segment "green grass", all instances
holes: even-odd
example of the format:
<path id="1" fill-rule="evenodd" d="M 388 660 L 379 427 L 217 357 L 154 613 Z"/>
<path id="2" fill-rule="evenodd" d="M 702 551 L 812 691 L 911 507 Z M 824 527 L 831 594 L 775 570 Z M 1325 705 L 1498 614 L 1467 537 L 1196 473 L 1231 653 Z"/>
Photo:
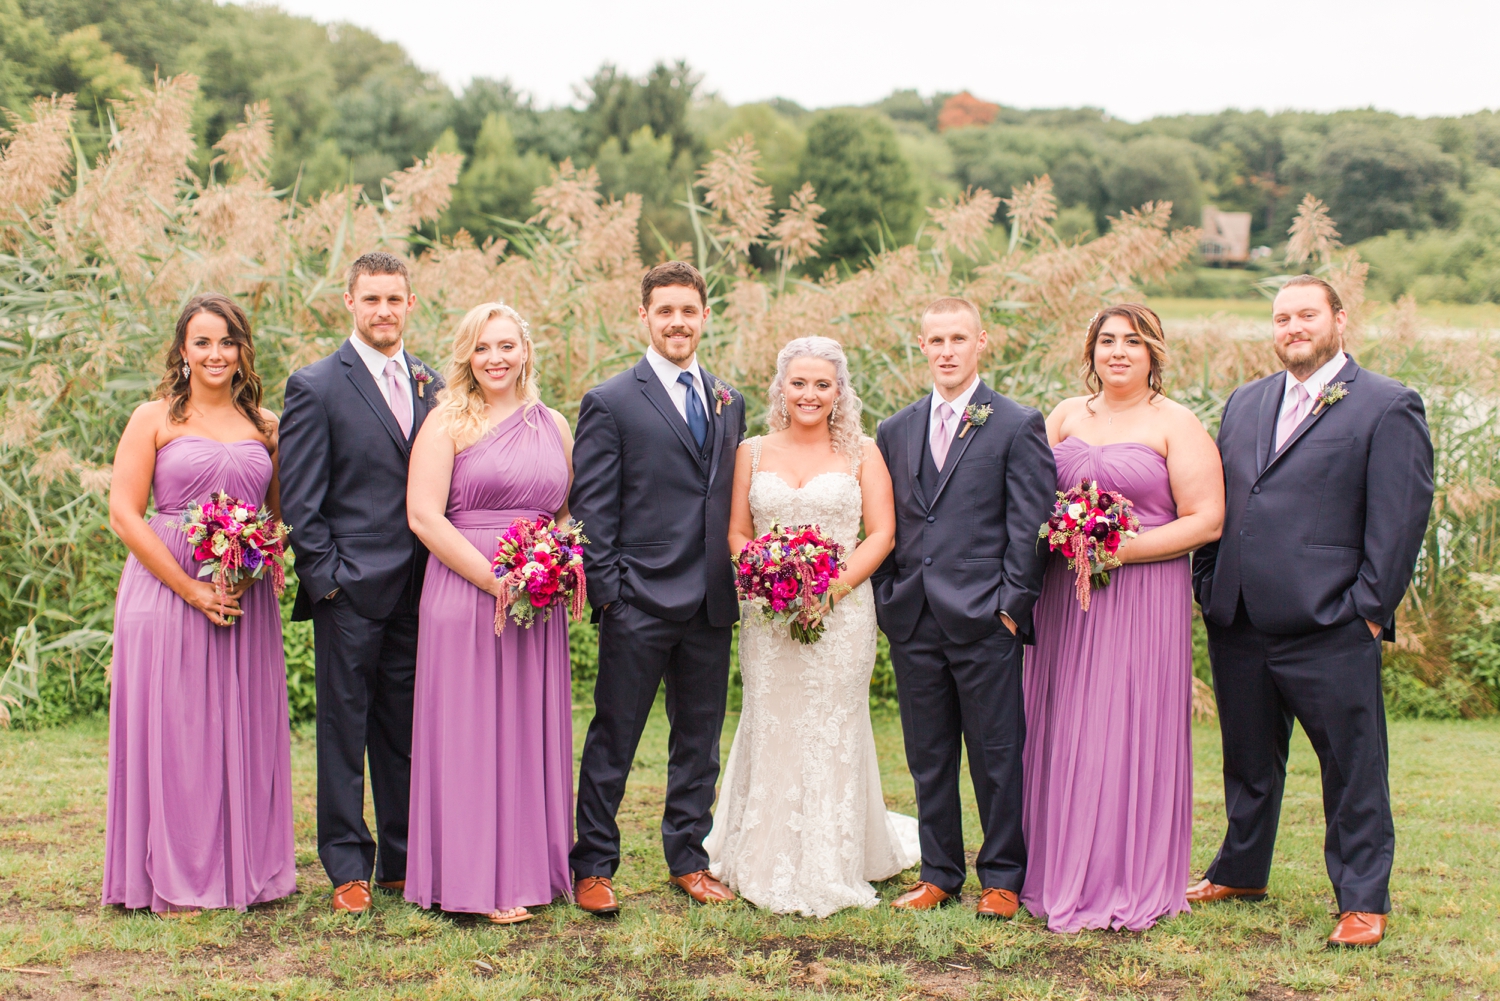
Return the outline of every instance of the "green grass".
<path id="1" fill-rule="evenodd" d="M 1500 721 L 1392 724 L 1392 782 L 1399 836 L 1391 938 L 1371 953 L 1328 953 L 1323 948 L 1332 905 L 1321 856 L 1322 820 L 1315 758 L 1300 730 L 1294 744 L 1277 858 L 1267 902 L 1203 908 L 1146 932 L 1051 936 L 1035 919 L 982 923 L 964 906 L 921 915 L 849 911 L 824 921 L 774 917 L 741 904 L 711 908 L 692 905 L 668 887 L 657 832 L 665 762 L 665 726 L 658 712 L 643 743 L 622 817 L 625 858 L 617 879 L 625 909 L 619 920 L 603 922 L 564 904 L 542 909 L 536 921 L 507 930 L 422 911 L 384 894 L 363 920 L 333 917 L 313 845 L 313 745 L 302 733 L 293 742 L 300 894 L 244 914 L 222 911 L 184 922 L 99 907 L 107 734 L 100 721 L 30 732 L 0 732 L 0 968 L 0 998 L 617 998 L 786 998 L 817 997 L 1057 999 L 1104 998 L 1500 998 Z M 1223 830 L 1217 730 L 1197 726 L 1194 870 L 1206 865 Z M 902 762 L 899 721 L 883 712 L 875 720 L 888 801 L 896 810 L 912 810 L 912 787 Z M 909 872 L 879 888 L 887 899 L 915 876 Z M 971 845 L 978 831 L 970 800 L 967 824 Z"/>

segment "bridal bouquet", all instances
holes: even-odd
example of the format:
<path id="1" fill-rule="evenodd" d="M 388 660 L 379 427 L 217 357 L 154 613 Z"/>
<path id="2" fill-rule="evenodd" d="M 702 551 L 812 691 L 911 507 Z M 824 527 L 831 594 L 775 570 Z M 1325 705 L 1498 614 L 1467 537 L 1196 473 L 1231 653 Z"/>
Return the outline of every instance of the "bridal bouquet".
<path id="1" fill-rule="evenodd" d="M 508 617 L 524 628 L 530 628 L 540 613 L 543 622 L 549 620 L 554 606 L 564 605 L 574 619 L 581 619 L 586 603 L 586 581 L 582 563 L 583 547 L 587 542 L 580 524 L 571 522 L 560 527 L 554 519 L 540 517 L 534 520 L 518 518 L 498 538 L 497 550 L 492 561 L 493 572 L 500 581 L 500 593 L 496 600 L 495 634 L 502 634 Z"/>
<path id="2" fill-rule="evenodd" d="M 1075 590 L 1081 607 L 1085 612 L 1090 608 L 1090 589 L 1108 586 L 1111 571 L 1123 565 L 1116 555 L 1122 540 L 1136 537 L 1140 526 L 1131 501 L 1118 492 L 1100 490 L 1097 481 L 1084 480 L 1075 488 L 1057 492 L 1058 500 L 1047 523 L 1041 527 L 1038 537 L 1048 542 L 1050 550 L 1060 552 L 1069 558 L 1068 568 L 1076 572 Z"/>
<path id="3" fill-rule="evenodd" d="M 230 587 L 247 577 L 258 579 L 269 575 L 277 596 L 281 597 L 285 586 L 286 539 L 292 530 L 259 506 L 238 500 L 221 491 L 213 494 L 209 501 L 189 508 L 182 513 L 180 526 L 194 546 L 194 558 L 202 563 L 198 577 L 211 577 L 218 593 L 223 596 Z"/>
<path id="4" fill-rule="evenodd" d="M 770 531 L 747 543 L 736 559 L 736 587 L 741 600 L 756 606 L 770 621 L 787 621 L 792 638 L 803 644 L 816 643 L 824 630 L 821 597 L 833 588 L 843 566 L 844 553 L 840 544 L 825 537 L 816 525 L 782 527 L 774 523 Z"/>

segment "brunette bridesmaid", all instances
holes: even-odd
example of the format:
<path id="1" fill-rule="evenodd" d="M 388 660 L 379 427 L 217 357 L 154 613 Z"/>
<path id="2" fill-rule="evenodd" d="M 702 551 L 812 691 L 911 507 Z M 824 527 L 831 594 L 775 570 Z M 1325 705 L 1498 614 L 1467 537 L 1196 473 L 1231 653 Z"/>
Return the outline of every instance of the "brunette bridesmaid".
<path id="1" fill-rule="evenodd" d="M 243 311 L 227 296 L 210 292 L 191 299 L 178 319 L 157 399 L 135 409 L 116 451 L 110 500 L 110 525 L 130 550 L 120 581 L 115 614 L 103 902 L 173 914 L 255 905 L 289 895 L 296 890 L 287 698 L 279 605 L 270 583 L 246 579 L 221 598 L 199 570 L 178 516 L 219 490 L 279 513 L 276 417 L 262 407 L 250 325 Z M 157 512 L 147 519 L 151 499 Z"/>
<path id="2" fill-rule="evenodd" d="M 538 402 L 533 346 L 524 319 L 510 306 L 492 302 L 475 307 L 460 322 L 437 408 L 423 425 L 412 453 L 407 506 L 411 527 L 431 553 L 420 603 L 406 899 L 427 908 L 482 914 L 498 925 L 530 919 L 528 908 L 571 896 L 568 855 L 572 840 L 572 718 L 567 616 L 562 608 L 526 629 L 512 622 L 499 637 L 494 629 L 498 582 L 490 568 L 498 536 L 518 518 L 566 517 L 573 442 L 565 418 Z"/>

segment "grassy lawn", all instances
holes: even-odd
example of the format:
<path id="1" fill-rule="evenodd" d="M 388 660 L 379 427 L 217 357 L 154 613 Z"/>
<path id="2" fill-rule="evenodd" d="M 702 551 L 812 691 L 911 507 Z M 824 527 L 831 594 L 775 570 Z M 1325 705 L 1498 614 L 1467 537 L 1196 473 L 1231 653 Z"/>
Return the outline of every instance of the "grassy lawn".
<path id="1" fill-rule="evenodd" d="M 1052 936 L 1036 919 L 980 923 L 965 906 L 919 915 L 895 914 L 883 907 L 820 921 L 770 916 L 742 904 L 710 908 L 692 905 L 669 887 L 656 833 L 665 765 L 665 725 L 658 715 L 643 743 L 624 810 L 625 860 L 617 878 L 625 909 L 619 920 L 604 922 L 564 904 L 544 909 L 531 923 L 504 930 L 430 912 L 378 893 L 374 911 L 360 920 L 333 917 L 313 846 L 313 744 L 300 734 L 293 746 L 301 893 L 248 913 L 218 912 L 185 922 L 99 907 L 107 732 L 99 722 L 31 733 L 0 731 L 0 998 L 618 998 L 934 997 L 1020 999 L 1316 997 L 1500 999 L 1500 723 L 1399 722 L 1392 725 L 1392 780 L 1399 838 L 1391 938 L 1375 952 L 1326 953 L 1332 903 L 1321 856 L 1322 824 L 1315 757 L 1299 731 L 1295 744 L 1269 901 L 1204 908 L 1146 932 Z M 1197 727 L 1194 871 L 1206 865 L 1223 830 L 1217 729 Z M 911 812 L 913 791 L 902 761 L 899 722 L 883 713 L 876 718 L 890 806 Z M 880 887 L 887 900 L 915 877 L 913 871 Z"/>

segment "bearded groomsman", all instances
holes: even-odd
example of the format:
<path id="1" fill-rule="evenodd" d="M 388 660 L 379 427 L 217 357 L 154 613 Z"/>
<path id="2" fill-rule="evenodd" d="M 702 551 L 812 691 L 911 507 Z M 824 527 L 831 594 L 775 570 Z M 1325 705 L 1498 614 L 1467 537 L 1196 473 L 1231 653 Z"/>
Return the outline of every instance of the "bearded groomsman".
<path id="1" fill-rule="evenodd" d="M 1382 639 L 1394 640 L 1395 612 L 1410 581 L 1428 522 L 1434 489 L 1433 454 L 1421 398 L 1416 392 L 1389 378 L 1364 370 L 1343 352 L 1346 313 L 1333 287 L 1305 274 L 1287 281 L 1273 303 L 1274 350 L 1287 370 L 1237 388 L 1225 406 L 1218 438 L 1226 482 L 1226 517 L 1222 538 L 1193 556 L 1194 586 L 1206 623 L 1221 726 L 1228 832 L 1204 879 L 1187 891 L 1190 903 L 1263 898 L 1267 892 L 1293 719 L 1300 721 L 1321 762 L 1326 831 L 1324 855 L 1340 913 L 1329 946 L 1374 946 L 1384 937 L 1395 839 L 1388 783 L 1388 746 L 1380 675 Z"/>

